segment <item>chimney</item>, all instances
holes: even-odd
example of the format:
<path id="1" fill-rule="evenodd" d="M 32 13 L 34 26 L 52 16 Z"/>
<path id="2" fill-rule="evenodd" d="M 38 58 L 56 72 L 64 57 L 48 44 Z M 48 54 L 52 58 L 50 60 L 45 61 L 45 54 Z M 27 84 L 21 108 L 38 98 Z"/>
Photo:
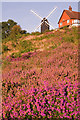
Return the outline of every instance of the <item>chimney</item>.
<path id="1" fill-rule="evenodd" d="M 70 6 L 69 5 L 69 10 L 72 11 L 72 7 Z"/>

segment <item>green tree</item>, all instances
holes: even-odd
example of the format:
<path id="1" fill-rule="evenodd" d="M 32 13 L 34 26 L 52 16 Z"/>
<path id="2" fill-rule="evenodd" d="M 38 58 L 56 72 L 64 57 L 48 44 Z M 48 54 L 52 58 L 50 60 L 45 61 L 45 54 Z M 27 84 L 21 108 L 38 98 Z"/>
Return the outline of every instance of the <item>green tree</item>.
<path id="1" fill-rule="evenodd" d="M 10 34 L 11 39 L 13 35 L 13 38 L 17 36 L 19 34 L 26 34 L 27 33 L 26 30 L 22 30 L 19 24 L 18 26 L 17 23 L 10 19 L 6 22 L 2 22 L 2 39 L 7 38 Z"/>
<path id="2" fill-rule="evenodd" d="M 21 33 L 22 34 L 26 34 L 28 32 L 25 30 L 21 30 L 20 34 Z"/>
<path id="3" fill-rule="evenodd" d="M 16 40 L 19 35 L 20 37 L 21 32 L 20 34 L 21 30 L 21 29 L 20 25 L 16 25 L 12 27 L 10 37 L 11 39 Z"/>
<path id="4" fill-rule="evenodd" d="M 2 32 L 2 23 L 0 21 L 0 38 L 1 40 Z"/>
<path id="5" fill-rule="evenodd" d="M 6 22 L 2 22 L 2 39 L 3 39 L 9 36 L 11 31 L 11 29 L 14 25 L 18 24 L 17 23 L 10 19 Z"/>
<path id="6" fill-rule="evenodd" d="M 11 28 L 15 25 L 17 25 L 17 23 L 10 19 L 7 21 L 9 29 L 11 30 Z"/>
<path id="7" fill-rule="evenodd" d="M 11 30 L 11 34 L 13 34 L 17 35 L 21 32 L 21 28 L 20 25 L 16 25 L 14 26 L 13 26 Z"/>

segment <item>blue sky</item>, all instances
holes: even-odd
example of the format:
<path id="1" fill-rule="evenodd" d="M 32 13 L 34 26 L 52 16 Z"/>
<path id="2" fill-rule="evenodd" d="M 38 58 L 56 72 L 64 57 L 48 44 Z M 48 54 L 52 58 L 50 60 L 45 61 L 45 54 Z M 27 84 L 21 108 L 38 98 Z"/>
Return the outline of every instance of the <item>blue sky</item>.
<path id="1" fill-rule="evenodd" d="M 33 32 L 36 27 L 40 24 L 41 20 L 36 16 L 32 13 L 30 11 L 31 9 L 35 11 L 37 12 L 35 13 L 38 13 L 42 18 L 47 16 L 53 9 L 53 7 L 54 9 L 56 5 L 57 7 L 57 8 L 51 15 L 48 19 L 48 20 L 52 25 L 54 28 L 58 28 L 58 21 L 64 9 L 68 9 L 70 5 L 72 6 L 72 10 L 74 11 L 78 11 L 78 3 L 76 2 L 2 2 L 2 21 L 8 21 L 6 20 L 11 19 L 17 22 L 21 27 L 23 29 L 27 30 L 27 32 Z M 40 27 L 37 31 L 39 30 L 40 32 Z"/>

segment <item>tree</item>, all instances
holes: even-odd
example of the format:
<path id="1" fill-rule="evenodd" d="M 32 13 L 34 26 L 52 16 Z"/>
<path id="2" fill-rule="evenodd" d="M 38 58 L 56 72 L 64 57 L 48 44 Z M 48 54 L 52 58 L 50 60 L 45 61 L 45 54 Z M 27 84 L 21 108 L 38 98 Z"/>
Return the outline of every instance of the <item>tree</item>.
<path id="1" fill-rule="evenodd" d="M 21 28 L 20 25 L 16 25 L 14 26 L 13 26 L 11 30 L 11 34 L 13 34 L 17 35 L 21 32 Z"/>
<path id="2" fill-rule="evenodd" d="M 7 21 L 8 25 L 9 29 L 10 29 L 15 25 L 17 25 L 17 23 L 10 19 Z"/>
<path id="3" fill-rule="evenodd" d="M 19 32 L 21 32 L 21 28 L 20 25 L 14 25 L 11 30 L 10 37 L 11 39 L 15 39 L 16 41 L 17 37 L 18 36 L 22 33 Z"/>
<path id="4" fill-rule="evenodd" d="M 0 21 L 0 37 L 1 39 L 2 31 L 2 23 Z"/>
<path id="5" fill-rule="evenodd" d="M 2 22 L 2 37 L 3 39 L 7 37 L 8 35 L 8 31 L 9 31 L 7 22 Z"/>
<path id="6" fill-rule="evenodd" d="M 28 32 L 25 30 L 21 30 L 20 34 L 21 33 L 22 34 L 26 34 Z"/>
<path id="7" fill-rule="evenodd" d="M 11 31 L 11 29 L 14 25 L 18 24 L 17 23 L 10 19 L 6 22 L 2 22 L 2 39 L 3 39 L 9 36 Z"/>
<path id="8" fill-rule="evenodd" d="M 2 39 L 7 38 L 9 36 L 11 36 L 12 39 L 12 36 L 15 37 L 19 34 L 26 34 L 26 30 L 22 30 L 19 24 L 18 26 L 17 23 L 10 19 L 6 22 L 2 22 Z"/>

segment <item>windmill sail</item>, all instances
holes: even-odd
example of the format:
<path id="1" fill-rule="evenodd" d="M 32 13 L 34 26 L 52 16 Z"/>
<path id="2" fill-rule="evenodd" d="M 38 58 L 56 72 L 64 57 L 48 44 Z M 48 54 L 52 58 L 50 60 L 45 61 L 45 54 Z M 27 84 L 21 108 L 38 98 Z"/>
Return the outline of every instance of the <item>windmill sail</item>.
<path id="1" fill-rule="evenodd" d="M 30 11 L 33 13 L 42 20 L 43 18 L 38 15 L 37 13 L 32 10 Z"/>
<path id="2" fill-rule="evenodd" d="M 57 8 L 58 7 L 55 7 L 46 18 L 47 19 Z"/>
<path id="3" fill-rule="evenodd" d="M 51 26 L 54 30 L 54 27 L 48 22 L 47 18 L 55 11 L 57 7 L 55 7 L 49 14 L 46 18 L 42 18 L 42 17 L 32 10 L 30 10 L 31 12 L 41 19 L 41 21 L 40 25 L 37 26 L 35 30 L 36 31 L 41 25 L 41 33 L 47 30 L 49 30 L 49 26 Z"/>

